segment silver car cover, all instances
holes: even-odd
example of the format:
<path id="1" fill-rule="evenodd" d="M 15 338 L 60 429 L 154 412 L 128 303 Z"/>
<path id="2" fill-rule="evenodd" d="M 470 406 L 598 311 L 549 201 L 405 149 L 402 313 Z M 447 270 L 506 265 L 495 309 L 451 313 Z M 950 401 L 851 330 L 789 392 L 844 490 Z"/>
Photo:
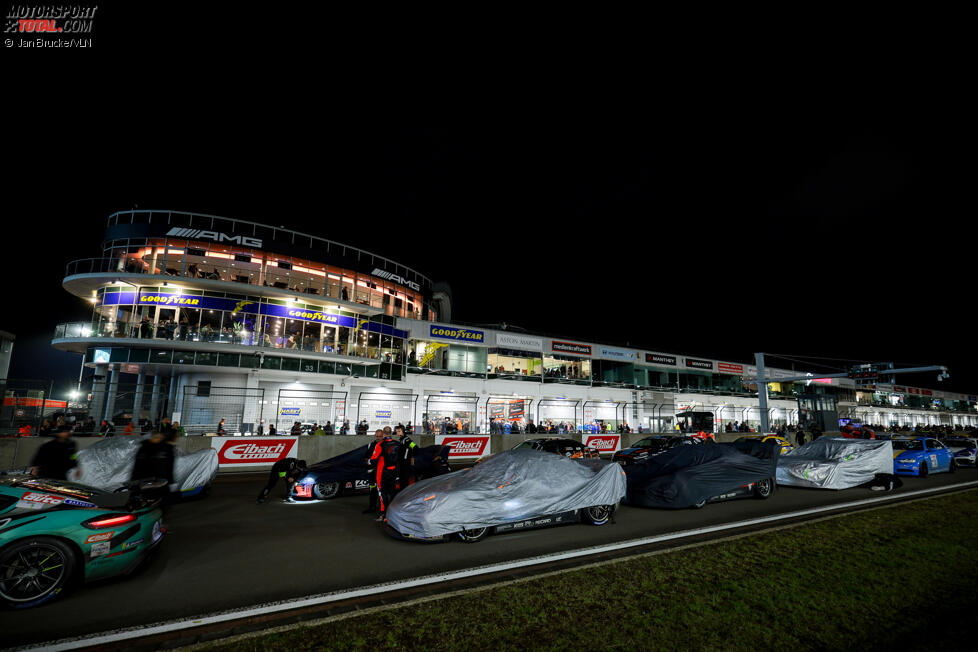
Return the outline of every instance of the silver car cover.
<path id="1" fill-rule="evenodd" d="M 433 538 L 460 531 L 492 526 L 594 506 L 615 505 L 626 495 L 626 478 L 619 464 L 590 459 L 584 463 L 551 453 L 526 449 L 503 451 L 472 468 L 421 481 L 408 487 L 397 495 L 387 510 L 387 524 L 400 534 L 418 538 Z"/>
<path id="2" fill-rule="evenodd" d="M 134 467 L 136 454 L 144 438 L 129 436 L 116 436 L 101 440 L 77 453 L 77 466 L 70 472 L 69 479 L 75 482 L 111 491 L 129 481 Z M 212 482 L 218 471 L 218 461 L 216 449 L 207 449 L 188 454 L 175 446 L 174 457 L 174 477 L 170 487 L 171 491 L 189 491 L 206 485 Z"/>
<path id="3" fill-rule="evenodd" d="M 825 437 L 821 437 L 778 457 L 776 483 L 783 485 L 830 489 L 844 489 L 854 487 L 873 480 L 876 474 L 893 474 L 893 449 L 890 440 L 871 440 Z"/>

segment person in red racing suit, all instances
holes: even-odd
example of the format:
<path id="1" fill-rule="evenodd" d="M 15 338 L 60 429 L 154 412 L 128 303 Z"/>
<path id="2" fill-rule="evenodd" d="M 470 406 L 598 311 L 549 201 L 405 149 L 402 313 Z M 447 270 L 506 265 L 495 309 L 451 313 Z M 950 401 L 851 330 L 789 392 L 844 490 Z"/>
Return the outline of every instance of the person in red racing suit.
<path id="1" fill-rule="evenodd" d="M 384 520 L 387 508 L 396 490 L 398 451 L 399 445 L 391 436 L 378 436 L 370 461 L 377 464 L 376 478 L 380 502 L 380 514 L 376 520 L 380 522 Z"/>

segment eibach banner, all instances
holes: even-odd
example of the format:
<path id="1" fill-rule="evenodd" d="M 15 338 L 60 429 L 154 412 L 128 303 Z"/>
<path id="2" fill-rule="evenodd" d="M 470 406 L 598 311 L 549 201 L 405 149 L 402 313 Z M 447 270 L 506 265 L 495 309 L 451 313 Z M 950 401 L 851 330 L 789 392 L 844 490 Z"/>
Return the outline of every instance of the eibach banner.
<path id="1" fill-rule="evenodd" d="M 616 434 L 603 434 L 601 435 L 595 434 L 593 435 L 585 435 L 584 444 L 594 449 L 600 453 L 610 453 L 617 452 L 620 448 L 620 442 L 621 436 Z"/>
<path id="2" fill-rule="evenodd" d="M 226 437 L 222 438 L 212 438 L 212 447 L 217 450 L 218 456 L 219 468 L 245 468 L 269 466 L 282 459 L 290 457 L 296 457 L 298 437 Z"/>
<path id="3" fill-rule="evenodd" d="M 477 435 L 445 435 L 435 437 L 435 443 L 440 446 L 447 445 L 453 446 L 448 458 L 454 459 L 465 458 L 480 458 L 490 454 L 490 435 L 485 435 L 481 436 Z"/>

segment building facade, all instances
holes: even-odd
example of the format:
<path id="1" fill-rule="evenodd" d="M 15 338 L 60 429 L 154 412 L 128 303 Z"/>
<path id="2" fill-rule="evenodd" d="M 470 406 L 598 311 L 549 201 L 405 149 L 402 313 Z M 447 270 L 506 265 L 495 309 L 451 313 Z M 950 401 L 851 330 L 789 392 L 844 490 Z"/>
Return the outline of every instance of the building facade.
<path id="1" fill-rule="evenodd" d="M 652 431 L 669 431 L 685 411 L 712 412 L 717 430 L 732 421 L 760 424 L 756 386 L 744 381 L 757 371 L 749 365 L 452 322 L 450 294 L 415 270 L 375 254 L 307 234 L 241 220 L 181 212 L 133 210 L 109 216 L 101 257 L 71 262 L 63 283 L 65 290 L 92 304 L 91 320 L 59 325 L 52 345 L 84 355 L 84 365 L 94 370 L 89 390 L 90 412 L 99 419 L 172 417 L 193 433 L 214 431 L 222 418 L 229 432 L 253 432 L 272 424 L 285 430 L 294 422 L 368 423 L 371 429 L 399 423 L 451 423 L 468 432 L 489 432 L 491 422 L 554 423 L 576 430 L 618 427 L 622 423 Z M 945 424 L 963 427 L 978 425 L 976 397 L 895 385 L 858 388 L 849 379 L 826 379 L 808 383 L 779 383 L 796 372 L 767 368 L 770 423 L 798 423 L 800 394 L 831 396 L 841 416 L 881 425 Z"/>

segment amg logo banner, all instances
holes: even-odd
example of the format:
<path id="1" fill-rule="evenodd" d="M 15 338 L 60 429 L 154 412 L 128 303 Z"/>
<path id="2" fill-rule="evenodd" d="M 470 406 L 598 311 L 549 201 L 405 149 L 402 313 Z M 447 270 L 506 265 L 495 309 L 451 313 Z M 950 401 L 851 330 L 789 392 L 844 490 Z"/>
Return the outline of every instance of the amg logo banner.
<path id="1" fill-rule="evenodd" d="M 166 236 L 178 237 L 190 239 L 206 239 L 213 240 L 217 242 L 234 242 L 246 247 L 262 248 L 262 239 L 243 236 L 233 236 L 218 232 L 176 227 L 167 232 Z"/>
<path id="2" fill-rule="evenodd" d="M 413 289 L 420 292 L 420 285 L 393 273 L 382 270 L 376 267 L 371 273 L 371 275 L 386 279 Z"/>

